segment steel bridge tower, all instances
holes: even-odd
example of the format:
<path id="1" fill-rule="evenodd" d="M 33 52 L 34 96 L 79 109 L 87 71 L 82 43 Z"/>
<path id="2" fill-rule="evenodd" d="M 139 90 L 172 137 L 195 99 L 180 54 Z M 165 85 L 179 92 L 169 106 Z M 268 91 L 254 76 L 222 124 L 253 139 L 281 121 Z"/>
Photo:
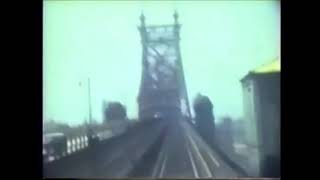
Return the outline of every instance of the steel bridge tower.
<path id="1" fill-rule="evenodd" d="M 189 118 L 191 117 L 188 97 L 181 58 L 180 47 L 180 31 L 181 25 L 178 21 L 178 15 L 176 11 L 173 16 L 174 18 L 174 24 L 164 25 L 150 25 L 146 26 L 145 21 L 145 17 L 142 13 L 140 17 L 141 24 L 138 28 L 141 36 L 142 50 L 142 74 L 140 88 L 138 97 L 139 117 L 141 119 L 148 119 L 154 117 L 162 117 L 168 119 L 183 116 Z"/>

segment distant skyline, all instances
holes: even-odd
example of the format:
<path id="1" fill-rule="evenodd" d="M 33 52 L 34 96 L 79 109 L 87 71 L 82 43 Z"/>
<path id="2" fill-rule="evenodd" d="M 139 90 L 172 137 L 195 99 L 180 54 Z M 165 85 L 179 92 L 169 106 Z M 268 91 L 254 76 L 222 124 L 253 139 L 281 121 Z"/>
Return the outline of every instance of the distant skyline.
<path id="1" fill-rule="evenodd" d="M 280 54 L 280 6 L 278 1 L 155 1 L 151 2 L 137 1 L 44 1 L 43 36 L 43 96 L 43 120 L 52 119 L 74 125 L 83 123 L 88 117 L 87 77 L 91 78 L 92 115 L 98 122 L 102 122 L 102 101 L 119 101 L 126 106 L 129 118 L 137 118 L 137 97 L 140 84 L 141 73 L 142 51 L 140 36 L 137 27 L 140 23 L 139 17 L 143 10 L 147 25 L 156 24 L 173 24 L 173 11 L 177 10 L 181 25 L 181 52 L 191 108 L 193 100 L 197 93 L 207 95 L 213 103 L 216 118 L 226 115 L 239 119 L 243 115 L 242 92 L 240 79 L 247 74 L 249 70 L 271 61 Z"/>

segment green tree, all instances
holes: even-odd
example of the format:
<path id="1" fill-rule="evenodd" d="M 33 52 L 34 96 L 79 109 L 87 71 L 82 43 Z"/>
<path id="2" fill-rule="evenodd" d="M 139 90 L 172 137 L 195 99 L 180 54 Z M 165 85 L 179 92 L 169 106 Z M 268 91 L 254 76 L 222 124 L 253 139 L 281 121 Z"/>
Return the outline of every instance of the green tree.
<path id="1" fill-rule="evenodd" d="M 195 120 L 197 129 L 199 133 L 204 139 L 207 143 L 212 144 L 214 143 L 215 125 L 215 120 L 213 112 L 213 105 L 210 99 L 206 96 L 199 94 L 198 94 L 194 101 L 193 108 L 194 106 L 195 116 Z"/>
<path id="2" fill-rule="evenodd" d="M 125 120 L 127 119 L 127 115 L 125 106 L 123 105 L 119 102 L 109 102 L 104 110 L 104 121 L 115 120 Z"/>

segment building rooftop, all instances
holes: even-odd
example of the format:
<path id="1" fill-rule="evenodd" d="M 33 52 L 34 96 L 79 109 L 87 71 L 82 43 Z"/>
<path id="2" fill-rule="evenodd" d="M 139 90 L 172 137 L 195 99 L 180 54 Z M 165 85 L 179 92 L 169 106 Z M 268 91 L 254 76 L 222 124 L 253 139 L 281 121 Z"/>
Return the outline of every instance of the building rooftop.
<path id="1" fill-rule="evenodd" d="M 256 75 L 260 75 L 276 73 L 280 73 L 281 71 L 281 61 L 279 57 L 276 58 L 268 63 L 258 67 L 250 71 L 249 72 L 246 76 L 241 79 L 241 81 L 243 81 L 249 77 L 256 76 Z"/>
<path id="2" fill-rule="evenodd" d="M 252 70 L 251 73 L 255 73 L 258 74 L 262 73 L 266 73 L 281 72 L 281 63 L 279 57 L 277 57 L 277 58 L 273 60 L 273 61 L 269 63 L 256 68 L 257 69 Z"/>

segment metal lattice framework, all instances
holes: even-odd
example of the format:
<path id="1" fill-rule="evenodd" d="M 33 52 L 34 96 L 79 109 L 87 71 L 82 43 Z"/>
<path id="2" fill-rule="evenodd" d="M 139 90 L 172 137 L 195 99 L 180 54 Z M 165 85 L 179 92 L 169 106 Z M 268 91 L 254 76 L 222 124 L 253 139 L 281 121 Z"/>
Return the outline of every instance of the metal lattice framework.
<path id="1" fill-rule="evenodd" d="M 174 17 L 175 23 L 171 25 L 159 25 L 145 26 L 145 18 L 143 14 L 140 16 L 141 24 L 139 28 L 141 36 L 143 49 L 142 64 L 142 76 L 138 100 L 139 106 L 139 115 L 140 119 L 155 117 L 159 115 L 168 117 L 184 115 L 190 117 L 190 111 L 189 104 L 181 59 L 179 40 L 180 42 L 180 28 L 181 26 L 178 22 L 178 16 L 175 12 Z"/>

